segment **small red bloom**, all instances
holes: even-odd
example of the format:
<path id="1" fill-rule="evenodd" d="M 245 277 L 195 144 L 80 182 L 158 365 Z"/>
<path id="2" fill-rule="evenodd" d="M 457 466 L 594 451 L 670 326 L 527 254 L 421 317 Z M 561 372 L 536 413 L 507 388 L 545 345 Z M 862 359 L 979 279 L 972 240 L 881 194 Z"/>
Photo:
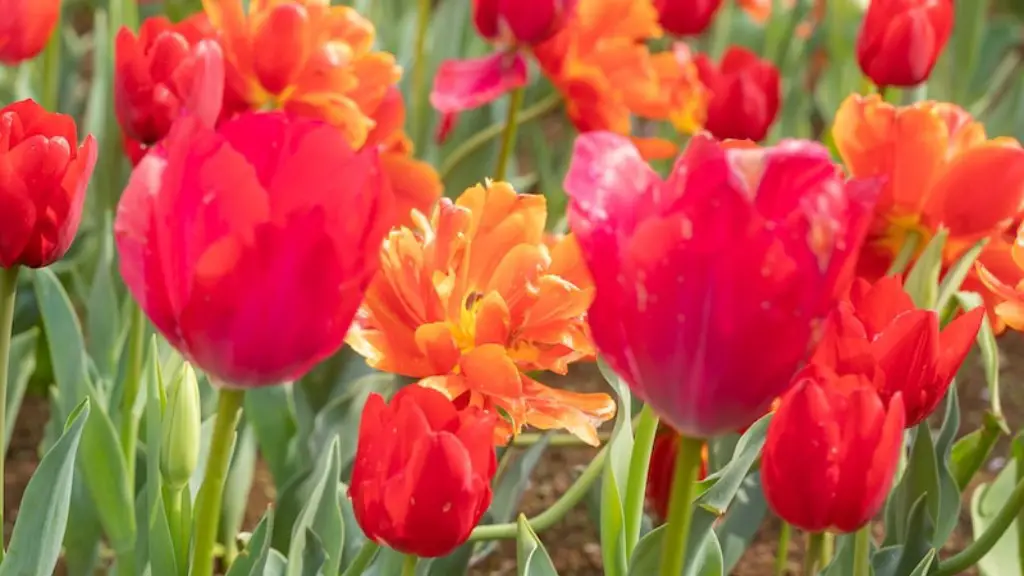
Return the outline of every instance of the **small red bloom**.
<path id="1" fill-rule="evenodd" d="M 656 434 L 650 459 L 646 490 L 646 498 L 658 521 L 663 522 L 667 519 L 672 482 L 680 443 L 680 435 L 669 427 L 661 425 Z M 698 479 L 704 479 L 707 474 L 707 443 L 702 450 L 702 462 Z"/>
<path id="2" fill-rule="evenodd" d="M 889 493 L 903 444 L 904 414 L 903 401 L 899 393 L 884 403 L 863 375 L 838 377 L 809 369 L 795 379 L 795 385 L 783 398 L 769 425 L 762 457 L 761 477 L 764 493 L 771 508 L 788 523 L 810 532 L 828 531 L 849 532 L 857 530 L 877 514 Z"/>
<path id="3" fill-rule="evenodd" d="M 146 147 L 154 144 L 166 135 L 192 90 L 197 66 L 201 65 L 196 50 L 200 41 L 213 37 L 213 30 L 204 14 L 200 13 L 174 25 L 164 17 L 154 17 L 144 20 L 137 37 L 129 28 L 122 28 L 116 36 L 114 89 L 115 111 L 120 125 L 126 136 Z"/>
<path id="4" fill-rule="evenodd" d="M 401 389 L 387 405 L 380 395 L 371 394 L 364 407 L 349 492 L 356 520 L 368 538 L 404 553 L 425 557 L 442 557 L 464 543 L 489 506 L 492 498 L 490 483 L 497 466 L 492 442 L 496 416 L 472 406 L 460 410 L 440 392 L 414 385 Z"/>
<path id="5" fill-rule="evenodd" d="M 953 28 L 954 12 L 954 0 L 871 0 L 857 42 L 857 57 L 862 71 L 878 86 L 912 87 L 926 80 L 949 39 Z"/>
<path id="6" fill-rule="evenodd" d="M 748 426 L 787 388 L 794 371 L 807 354 L 814 327 L 827 315 L 862 243 L 879 183 L 872 181 L 846 181 L 824 146 L 806 141 L 788 141 L 772 148 L 740 148 L 699 134 L 676 163 L 668 180 L 663 182 L 626 138 L 608 133 L 590 133 L 579 136 L 565 185 L 570 198 L 570 221 L 595 282 L 596 296 L 588 318 L 598 350 L 641 398 L 651 404 L 668 425 L 691 437 L 707 437 Z"/>
<path id="7" fill-rule="evenodd" d="M 781 96 L 779 71 L 769 60 L 761 59 L 748 49 L 738 46 L 730 46 L 717 67 L 705 54 L 696 55 L 695 62 L 701 82 L 711 94 L 704 128 L 720 139 L 746 139 L 757 141 L 764 139 L 779 110 Z"/>
<path id="8" fill-rule="evenodd" d="M 915 426 L 932 413 L 941 401 L 976 337 L 984 314 L 984 308 L 977 308 L 957 318 L 940 331 L 938 314 L 934 311 L 917 309 L 896 277 L 884 277 L 873 285 L 862 279 L 857 279 L 851 290 L 850 299 L 839 303 L 827 320 L 822 340 L 812 358 L 812 363 L 824 366 L 839 374 L 864 374 L 872 378 L 876 367 L 882 374 L 878 392 L 885 402 L 901 392 L 906 410 L 906 427 Z"/>
<path id="9" fill-rule="evenodd" d="M 340 347 L 364 293 L 377 268 L 379 244 L 392 224 L 392 192 L 386 185 L 376 150 L 353 151 L 340 131 L 322 122 L 275 113 L 244 113 L 214 129 L 189 115 L 176 122 L 167 137 L 144 157 L 134 171 L 120 202 L 115 227 L 122 275 L 133 296 L 164 336 L 189 359 L 223 384 L 246 387 L 272 384 L 296 378 Z"/>
<path id="10" fill-rule="evenodd" d="M 32 100 L 25 100 L 0 108 L 0 267 L 6 268 L 17 265 L 37 268 L 46 266 L 61 258 L 68 250 L 78 229 L 87 188 L 96 160 L 96 142 L 90 134 L 77 149 L 77 131 L 73 119 L 66 115 L 48 112 Z"/>
<path id="11" fill-rule="evenodd" d="M 722 0 L 653 0 L 659 14 L 659 22 L 664 29 L 672 34 L 682 36 L 701 34 L 711 23 L 714 16 L 722 5 Z"/>
<path id="12" fill-rule="evenodd" d="M 473 11 L 474 23 L 479 34 L 488 40 L 510 44 L 535 44 L 546 40 L 557 31 L 558 25 L 563 22 L 570 3 L 576 0 L 473 0 Z"/>
<path id="13" fill-rule="evenodd" d="M 0 14 L 4 14 L 0 21 L 0 63 L 7 65 L 15 65 L 23 61 L 32 59 L 42 51 L 55 29 L 59 16 L 61 4 L 60 0 L 0 0 Z"/>

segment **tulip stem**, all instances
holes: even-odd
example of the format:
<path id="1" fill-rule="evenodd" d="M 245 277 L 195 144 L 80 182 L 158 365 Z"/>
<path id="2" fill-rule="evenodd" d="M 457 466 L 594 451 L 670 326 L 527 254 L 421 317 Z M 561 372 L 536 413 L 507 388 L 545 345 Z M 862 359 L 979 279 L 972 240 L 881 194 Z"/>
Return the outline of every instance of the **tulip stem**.
<path id="1" fill-rule="evenodd" d="M 819 557 L 819 568 L 824 569 L 832 560 L 834 549 L 834 541 L 835 537 L 832 533 L 827 532 L 823 533 L 822 544 Z"/>
<path id="2" fill-rule="evenodd" d="M 162 496 L 172 540 L 173 547 L 179 573 L 184 573 L 188 562 L 190 529 L 184 523 L 182 501 L 184 490 L 172 488 L 165 483 L 162 487 Z"/>
<path id="3" fill-rule="evenodd" d="M 782 576 L 786 573 L 788 561 L 790 541 L 791 541 L 792 529 L 791 525 L 782 519 L 778 539 L 778 543 L 774 568 L 774 576 Z"/>
<path id="4" fill-rule="evenodd" d="M 378 544 L 371 540 L 367 540 L 362 546 L 355 558 L 342 574 L 342 576 L 360 576 L 372 562 L 376 556 L 380 548 Z"/>
<path id="5" fill-rule="evenodd" d="M 207 460 L 204 478 L 197 498 L 194 531 L 195 537 L 191 576 L 213 576 L 213 552 L 219 525 L 223 492 L 229 467 L 237 425 L 241 412 L 244 395 L 244 390 L 221 387 L 219 394 L 217 412 Z"/>
<path id="6" fill-rule="evenodd" d="M 525 89 L 521 87 L 515 89 L 511 94 L 509 100 L 504 132 L 499 151 L 496 168 L 494 174 L 494 179 L 498 181 L 505 180 L 509 161 L 514 152 L 518 123 L 517 116 L 525 95 Z"/>
<path id="7" fill-rule="evenodd" d="M 854 540 L 853 576 L 870 576 L 871 572 L 871 535 L 870 531 L 871 527 L 870 522 L 855 533 Z"/>
<path id="8" fill-rule="evenodd" d="M 642 524 L 646 487 L 651 455 L 659 421 L 658 417 L 651 408 L 649 404 L 645 404 L 641 411 L 628 471 L 625 506 L 625 518 L 626 556 L 627 562 L 639 540 L 640 529 Z"/>
<path id="9" fill-rule="evenodd" d="M 412 127 L 412 136 L 415 142 L 419 142 L 423 135 L 423 128 L 426 122 L 425 94 L 427 75 L 427 65 L 426 40 L 429 30 L 430 17 L 432 9 L 432 0 L 418 0 L 417 24 L 414 49 L 415 59 L 413 66 L 412 91 L 412 106 L 413 110 Z"/>
<path id="10" fill-rule="evenodd" d="M 6 453 L 8 441 L 6 436 L 7 428 L 6 418 L 8 377 L 10 362 L 10 348 L 12 336 L 17 284 L 20 267 L 16 265 L 10 268 L 0 268 L 0 446 L 3 450 L 0 454 L 0 526 L 3 526 L 4 481 Z M 4 557 L 5 549 L 2 533 L 0 536 L 0 561 Z"/>
<path id="11" fill-rule="evenodd" d="M 693 502 L 698 478 L 702 462 L 702 452 L 704 440 L 680 435 L 680 439 L 671 486 L 668 515 L 665 531 L 664 542 L 672 544 L 662 546 L 662 560 L 660 570 L 662 576 L 677 576 L 682 573 L 685 566 L 689 534 L 692 520 Z"/>
<path id="12" fill-rule="evenodd" d="M 416 568 L 419 558 L 413 554 L 407 554 L 404 559 L 402 565 L 401 576 L 414 576 L 416 572 Z"/>
<path id="13" fill-rule="evenodd" d="M 145 318 L 140 307 L 132 301 L 128 341 L 128 355 L 125 378 L 123 385 L 120 431 L 120 439 L 128 477 L 128 486 L 134 486 L 135 482 L 137 436 L 138 436 L 138 419 L 135 407 L 138 397 L 142 375 L 142 368 L 145 343 Z"/>
<path id="14" fill-rule="evenodd" d="M 1016 486 L 983 533 L 964 549 L 953 556 L 940 563 L 933 576 L 953 576 L 961 573 L 975 564 L 989 552 L 1002 537 L 1024 507 L 1024 481 L 1019 481 Z"/>
<path id="15" fill-rule="evenodd" d="M 816 568 L 821 556 L 822 549 L 824 544 L 824 534 L 820 532 L 807 533 L 807 545 L 803 561 L 802 576 L 814 576 L 816 573 Z"/>
<path id="16" fill-rule="evenodd" d="M 543 512 L 528 520 L 530 527 L 536 532 L 541 532 L 553 526 L 567 514 L 586 494 L 595 481 L 601 476 L 607 455 L 607 446 L 604 446 L 595 456 L 574 483 L 559 499 Z M 518 531 L 518 524 L 514 522 L 501 524 L 483 525 L 474 528 L 469 538 L 470 542 L 516 538 Z"/>

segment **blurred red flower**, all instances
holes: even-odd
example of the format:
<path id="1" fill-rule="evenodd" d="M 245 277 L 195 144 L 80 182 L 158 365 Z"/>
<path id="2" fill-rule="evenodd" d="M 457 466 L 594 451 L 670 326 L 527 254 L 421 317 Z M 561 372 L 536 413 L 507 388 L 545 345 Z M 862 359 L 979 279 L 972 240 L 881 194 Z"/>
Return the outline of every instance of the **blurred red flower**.
<path id="1" fill-rule="evenodd" d="M 440 392 L 412 384 L 402 389 L 387 404 L 379 394 L 371 394 L 364 406 L 349 491 L 356 520 L 368 538 L 404 553 L 425 557 L 442 557 L 464 543 L 487 509 L 492 499 L 491 482 L 497 467 L 492 440 L 497 416 L 472 406 L 460 410 Z"/>
<path id="2" fill-rule="evenodd" d="M 47 266 L 64 256 L 73 241 L 79 225 L 87 188 L 96 160 L 96 142 L 90 134 L 79 147 L 75 122 L 70 116 L 48 112 L 32 100 L 24 100 L 0 108 L 0 267 L 25 266 L 36 268 Z"/>
<path id="3" fill-rule="evenodd" d="M 826 322 L 822 339 L 812 358 L 812 363 L 826 367 L 840 375 L 861 374 L 874 379 L 876 367 L 880 373 L 878 394 L 886 401 L 901 392 L 906 412 L 906 427 L 915 426 L 932 413 L 944 397 L 949 386 L 974 342 L 984 315 L 984 308 L 977 308 L 955 319 L 940 331 L 938 312 L 928 309 L 917 309 L 897 277 L 887 276 L 873 284 L 858 278 L 851 289 L 849 300 L 840 302 Z"/>
<path id="4" fill-rule="evenodd" d="M 954 14 L 954 0 L 871 0 L 857 40 L 857 58 L 863 73 L 879 86 L 912 87 L 926 80 L 950 37 L 953 28 Z"/>
<path id="5" fill-rule="evenodd" d="M 750 425 L 789 386 L 791 377 L 808 352 L 815 327 L 831 309 L 835 296 L 847 286 L 878 188 L 877 181 L 846 181 L 823 145 L 805 141 L 786 141 L 775 147 L 761 148 L 717 142 L 705 135 L 695 136 L 665 182 L 646 164 L 627 139 L 607 132 L 580 135 L 564 186 L 570 198 L 569 216 L 597 290 L 588 317 L 595 343 L 605 359 L 668 424 L 689 437 L 704 438 Z"/>
<path id="6" fill-rule="evenodd" d="M 761 477 L 765 497 L 776 514 L 787 522 L 809 532 L 823 531 L 852 532 L 864 525 L 878 513 L 890 491 L 903 444 L 904 410 L 902 396 L 898 393 L 886 402 L 879 397 L 871 383 L 862 375 L 840 377 L 811 369 L 803 372 L 795 378 L 795 385 L 784 396 L 769 425 L 762 456 Z"/>
<path id="7" fill-rule="evenodd" d="M 32 59 L 41 52 L 54 32 L 59 17 L 61 6 L 61 0 L 0 0 L 0 14 L 4 14 L 0 21 L 0 63 L 7 65 L 16 65 L 23 61 Z"/>
<path id="8" fill-rule="evenodd" d="M 708 28 L 722 4 L 722 0 L 654 0 L 654 4 L 658 11 L 660 25 L 669 33 L 682 36 L 701 34 Z"/>
<path id="9" fill-rule="evenodd" d="M 726 51 L 719 65 L 715 65 L 705 54 L 699 54 L 694 59 L 701 83 L 708 89 L 710 96 L 704 128 L 720 139 L 744 139 L 759 141 L 765 138 L 779 111 L 781 96 L 779 70 L 769 61 L 758 57 L 754 52 L 739 46 L 730 46 Z"/>
<path id="10" fill-rule="evenodd" d="M 379 262 L 377 255 L 382 238 L 394 222 L 391 215 L 392 199 L 375 150 L 353 151 L 340 132 L 322 122 L 275 113 L 245 113 L 214 128 L 190 115 L 176 122 L 167 137 L 144 157 L 135 169 L 120 201 L 115 226 L 122 275 L 133 296 L 163 335 L 188 358 L 224 385 L 248 387 L 273 384 L 297 378 L 339 347 Z"/>
<path id="11" fill-rule="evenodd" d="M 660 425 L 656 434 L 651 454 L 646 489 L 646 498 L 658 522 L 664 522 L 667 518 L 670 501 L 670 495 L 680 443 L 680 435 L 668 426 Z M 702 450 L 702 464 L 697 480 L 703 480 L 707 474 L 708 458 L 707 444 L 705 443 Z"/>

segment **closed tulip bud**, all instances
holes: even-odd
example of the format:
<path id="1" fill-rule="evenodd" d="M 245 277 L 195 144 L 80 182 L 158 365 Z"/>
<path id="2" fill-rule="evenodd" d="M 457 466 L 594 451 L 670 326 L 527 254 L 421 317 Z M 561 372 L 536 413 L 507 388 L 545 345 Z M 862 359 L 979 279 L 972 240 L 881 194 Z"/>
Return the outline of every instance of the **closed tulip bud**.
<path id="1" fill-rule="evenodd" d="M 726 51 L 719 65 L 715 65 L 706 55 L 700 54 L 694 59 L 701 83 L 707 88 L 711 95 L 708 105 L 704 128 L 720 139 L 744 139 L 759 141 L 764 139 L 779 110 L 781 95 L 779 70 L 768 60 L 760 59 L 756 54 L 741 46 L 731 46 Z"/>
<path id="2" fill-rule="evenodd" d="M 200 395 L 196 375 L 191 365 L 186 362 L 179 371 L 169 388 L 167 402 L 162 419 L 162 436 L 160 456 L 160 470 L 163 479 L 173 491 L 180 490 L 188 483 L 198 463 L 201 429 L 201 410 Z"/>
<path id="3" fill-rule="evenodd" d="M 863 73 L 879 86 L 912 87 L 926 80 L 950 37 L 953 28 L 954 12 L 954 0 L 871 0 L 857 40 L 857 58 Z"/>
<path id="4" fill-rule="evenodd" d="M 90 134 L 81 146 L 77 146 L 77 130 L 72 118 L 62 114 L 50 113 L 32 100 L 25 100 L 0 108 L 0 267 L 7 268 L 18 265 L 36 268 L 47 266 L 64 256 L 73 241 L 79 225 L 87 188 L 96 160 L 96 142 Z"/>
<path id="5" fill-rule="evenodd" d="M 671 490 L 680 444 L 680 436 L 669 427 L 662 425 L 658 429 L 651 452 L 646 489 L 646 499 L 656 518 L 660 522 L 664 522 L 667 518 L 670 501 Z M 702 450 L 702 462 L 698 477 L 700 481 L 707 475 L 707 443 Z"/>
<path id="6" fill-rule="evenodd" d="M 356 520 L 368 538 L 404 553 L 425 557 L 442 557 L 464 543 L 487 509 L 492 499 L 491 481 L 497 467 L 493 443 L 496 416 L 472 406 L 460 410 L 440 392 L 414 384 L 403 388 L 386 404 L 381 396 L 372 393 L 364 406 L 349 492 Z"/>
<path id="7" fill-rule="evenodd" d="M 821 144 L 789 140 L 771 148 L 750 148 L 697 135 L 665 181 L 647 164 L 627 138 L 608 133 L 590 133 L 579 136 L 564 186 L 570 198 L 569 219 L 596 285 L 595 299 L 588 314 L 594 341 L 609 364 L 670 426 L 690 438 L 706 438 L 743 428 L 761 416 L 790 383 L 791 376 L 805 358 L 814 332 L 831 308 L 838 292 L 848 283 L 856 254 L 862 244 L 880 182 L 847 180 Z"/>
<path id="8" fill-rule="evenodd" d="M 0 12 L 3 16 L 0 20 L 0 64 L 13 65 L 33 58 L 41 52 L 54 32 L 59 17 L 61 6 L 61 0 L 0 0 Z"/>
<path id="9" fill-rule="evenodd" d="M 551 37 L 558 29 L 565 18 L 570 0 L 473 0 L 473 13 L 474 23 L 481 36 L 490 40 L 505 42 L 509 44 L 537 44 Z"/>
<path id="10" fill-rule="evenodd" d="M 859 278 L 852 287 L 849 300 L 839 303 L 826 322 L 823 337 L 811 361 L 839 374 L 865 374 L 872 376 L 876 370 L 882 373 L 878 391 L 884 402 L 901 392 L 906 412 L 906 427 L 916 426 L 933 412 L 945 396 L 948 388 L 974 342 L 984 315 L 984 308 L 976 308 L 957 318 L 940 330 L 938 312 L 928 309 L 918 309 L 895 277 L 886 276 L 873 285 Z"/>
<path id="11" fill-rule="evenodd" d="M 785 394 L 769 425 L 762 455 L 761 478 L 766 499 L 777 515 L 789 523 L 809 532 L 831 531 L 852 532 L 863 526 L 878 513 L 890 491 L 903 445 L 904 411 L 902 396 L 898 393 L 885 403 L 863 375 L 840 377 L 822 371 L 808 370 L 797 377 L 795 386 Z"/>
<path id="12" fill-rule="evenodd" d="M 723 0 L 654 0 L 654 4 L 659 14 L 659 23 L 665 31 L 675 35 L 682 36 L 699 35 L 707 29 L 721 6 Z"/>

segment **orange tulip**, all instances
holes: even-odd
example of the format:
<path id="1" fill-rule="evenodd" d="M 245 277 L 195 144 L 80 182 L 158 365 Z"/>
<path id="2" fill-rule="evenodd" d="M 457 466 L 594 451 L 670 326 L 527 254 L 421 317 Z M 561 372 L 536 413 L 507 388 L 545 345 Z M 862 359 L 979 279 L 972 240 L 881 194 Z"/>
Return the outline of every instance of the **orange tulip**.
<path id="1" fill-rule="evenodd" d="M 542 369 L 564 374 L 571 362 L 591 357 L 595 352 L 586 322 L 586 313 L 595 293 L 573 237 L 569 235 L 549 248 L 544 239 L 546 204 L 543 196 L 519 195 L 506 183 L 489 183 L 466 190 L 455 202 L 443 198 L 430 219 L 415 213 L 416 228 L 394 228 L 381 249 L 381 270 L 372 285 L 346 341 L 375 368 L 422 380 L 418 384 L 441 391 L 452 400 L 506 415 L 496 430 L 496 441 L 503 442 L 527 424 L 542 429 L 566 429 L 589 443 L 598 444 L 596 426 L 614 416 L 615 404 L 607 394 L 583 394 L 550 388 L 525 373 Z"/>
<path id="2" fill-rule="evenodd" d="M 1024 331 L 1024 224 L 1017 231 L 1016 240 L 1011 243 L 1000 237 L 991 242 L 991 250 L 986 247 L 989 258 L 980 258 L 976 265 L 979 283 L 990 290 L 990 293 L 982 292 L 983 296 L 989 296 L 985 304 L 993 311 L 998 321 L 1018 331 Z"/>
<path id="3" fill-rule="evenodd" d="M 372 24 L 350 7 L 330 5 L 329 0 L 251 0 L 247 14 L 238 0 L 202 0 L 211 23 L 220 31 L 227 67 L 227 85 L 225 89 L 225 109 L 227 114 L 248 109 L 279 108 L 294 114 L 322 119 L 339 128 L 352 148 L 378 145 L 386 174 L 392 181 L 400 214 L 408 214 L 412 207 L 426 212 L 441 193 L 441 182 L 433 168 L 411 158 L 412 146 L 403 131 L 405 111 L 396 87 L 401 71 L 392 54 L 373 50 L 375 31 Z"/>
<path id="4" fill-rule="evenodd" d="M 987 139 L 984 127 L 962 109 L 950 103 L 922 102 L 904 107 L 894 107 L 875 95 L 867 96 L 853 95 L 844 102 L 837 113 L 833 133 L 835 144 L 849 170 L 857 177 L 881 176 L 887 180 L 876 209 L 876 216 L 860 261 L 860 274 L 872 279 L 882 275 L 911 234 L 917 235 L 919 251 L 940 227 L 948 228 L 950 236 L 944 256 L 946 264 L 951 264 L 972 245 L 983 238 L 995 239 L 1021 215 L 1024 198 L 1024 150 L 1017 141 L 1010 138 Z M 990 242 L 980 258 L 984 261 L 998 260 L 999 242 Z"/>

